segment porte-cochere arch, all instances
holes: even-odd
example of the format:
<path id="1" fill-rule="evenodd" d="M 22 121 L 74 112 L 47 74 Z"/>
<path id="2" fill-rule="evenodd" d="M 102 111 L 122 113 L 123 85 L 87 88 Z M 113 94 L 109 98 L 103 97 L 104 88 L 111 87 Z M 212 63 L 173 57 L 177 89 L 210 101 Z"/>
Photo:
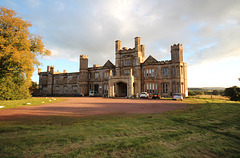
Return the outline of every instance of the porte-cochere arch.
<path id="1" fill-rule="evenodd" d="M 109 91 L 108 96 L 110 97 L 114 97 L 118 96 L 123 97 L 124 96 L 130 97 L 134 95 L 134 86 L 133 88 L 134 80 L 134 76 L 132 75 L 132 71 L 131 69 L 129 76 L 112 76 L 112 73 L 110 73 L 110 77 L 108 82 L 109 86 L 108 93 Z"/>

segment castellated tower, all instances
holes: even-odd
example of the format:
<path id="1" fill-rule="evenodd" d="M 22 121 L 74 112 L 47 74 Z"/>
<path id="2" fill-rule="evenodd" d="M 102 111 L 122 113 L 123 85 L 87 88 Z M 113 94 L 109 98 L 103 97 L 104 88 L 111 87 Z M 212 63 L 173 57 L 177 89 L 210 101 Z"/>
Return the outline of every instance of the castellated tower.
<path id="1" fill-rule="evenodd" d="M 140 44 L 140 39 L 142 38 L 138 37 L 133 38 L 135 39 L 135 50 L 137 53 L 136 55 L 139 59 L 139 61 L 135 64 L 139 65 L 145 61 L 145 46 Z"/>
<path id="2" fill-rule="evenodd" d="M 80 71 L 83 70 L 88 70 L 88 56 L 86 55 L 80 55 Z"/>
<path id="3" fill-rule="evenodd" d="M 121 65 L 121 52 L 120 54 L 121 46 L 121 42 L 122 41 L 119 40 L 115 41 L 115 60 L 116 72 L 116 76 L 120 76 L 121 72 L 120 74 L 121 67 L 120 69 Z"/>
<path id="4" fill-rule="evenodd" d="M 88 95 L 88 79 L 89 81 L 88 72 L 88 56 L 86 55 L 80 55 L 80 62 L 79 77 L 79 91 L 81 94 Z"/>
<path id="5" fill-rule="evenodd" d="M 176 44 L 175 44 L 171 46 L 171 57 L 172 63 L 182 63 L 183 61 L 183 51 L 182 44 L 178 44 L 180 43 Z"/>

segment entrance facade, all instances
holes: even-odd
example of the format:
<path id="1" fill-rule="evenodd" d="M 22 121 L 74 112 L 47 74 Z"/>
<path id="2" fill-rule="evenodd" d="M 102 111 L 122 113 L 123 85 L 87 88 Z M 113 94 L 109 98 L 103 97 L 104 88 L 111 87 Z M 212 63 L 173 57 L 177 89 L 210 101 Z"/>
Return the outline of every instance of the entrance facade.
<path id="1" fill-rule="evenodd" d="M 129 74 L 128 76 L 124 76 L 120 75 L 118 76 L 114 76 L 113 77 L 112 72 L 110 69 L 110 74 L 108 82 L 109 87 L 108 88 L 108 97 L 130 97 L 134 95 L 134 86 L 133 88 L 134 82 L 134 76 L 132 74 L 132 69 L 130 69 Z"/>
<path id="2" fill-rule="evenodd" d="M 116 85 L 115 94 L 116 97 L 126 97 L 127 95 L 127 84 L 122 82 L 118 82 L 120 83 L 114 84 Z"/>
<path id="3" fill-rule="evenodd" d="M 46 72 L 42 72 L 39 68 L 39 90 L 42 95 L 51 95 L 76 96 L 79 94 L 89 95 L 89 91 L 97 91 L 99 96 L 110 97 L 133 97 L 138 95 L 142 92 L 147 92 L 150 94 L 157 93 L 163 97 L 169 97 L 175 93 L 181 93 L 185 96 L 188 96 L 187 81 L 187 64 L 183 62 L 183 49 L 182 44 L 177 44 L 171 45 L 170 55 L 171 53 L 171 60 L 165 60 L 159 61 L 150 55 L 145 60 L 145 46 L 140 43 L 140 37 L 134 37 L 135 45 L 131 48 L 121 47 L 121 40 L 115 40 L 115 65 L 109 59 L 102 67 L 94 63 L 93 67 L 88 67 L 88 55 L 80 55 L 80 63 L 79 72 L 67 73 L 64 69 L 63 73 L 54 71 L 54 66 L 48 66 Z"/>

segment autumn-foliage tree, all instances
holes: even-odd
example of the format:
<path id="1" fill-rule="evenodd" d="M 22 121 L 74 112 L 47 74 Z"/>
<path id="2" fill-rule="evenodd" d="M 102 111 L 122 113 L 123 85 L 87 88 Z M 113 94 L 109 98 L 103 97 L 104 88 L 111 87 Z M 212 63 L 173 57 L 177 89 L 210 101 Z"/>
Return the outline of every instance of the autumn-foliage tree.
<path id="1" fill-rule="evenodd" d="M 40 65 L 37 56 L 51 55 L 51 52 L 45 49 L 40 36 L 31 34 L 28 28 L 32 26 L 29 21 L 25 21 L 20 17 L 18 17 L 16 13 L 12 10 L 2 7 L 1 6 L 0 13 L 0 100 L 20 99 L 30 97 L 29 90 L 30 85 L 31 87 L 31 77 L 34 71 L 34 66 Z"/>

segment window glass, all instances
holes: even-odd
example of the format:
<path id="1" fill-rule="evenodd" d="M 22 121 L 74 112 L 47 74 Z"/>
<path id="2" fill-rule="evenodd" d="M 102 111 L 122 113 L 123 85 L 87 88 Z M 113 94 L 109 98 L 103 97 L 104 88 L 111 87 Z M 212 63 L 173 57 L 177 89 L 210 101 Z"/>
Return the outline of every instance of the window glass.
<path id="1" fill-rule="evenodd" d="M 167 72 L 168 74 L 167 69 L 168 68 L 162 68 L 162 74 L 163 76 L 167 76 Z"/>
<path id="2" fill-rule="evenodd" d="M 124 70 L 124 75 L 127 76 L 130 74 L 130 70 Z"/>
<path id="3" fill-rule="evenodd" d="M 98 79 L 99 77 L 99 73 L 97 73 L 99 72 L 95 73 L 95 79 Z"/>
<path id="4" fill-rule="evenodd" d="M 131 66 L 131 60 L 124 60 L 124 66 Z"/>
<path id="5" fill-rule="evenodd" d="M 165 94 L 169 93 L 168 92 L 168 84 L 167 83 L 163 83 L 162 86 L 162 92 Z"/>

